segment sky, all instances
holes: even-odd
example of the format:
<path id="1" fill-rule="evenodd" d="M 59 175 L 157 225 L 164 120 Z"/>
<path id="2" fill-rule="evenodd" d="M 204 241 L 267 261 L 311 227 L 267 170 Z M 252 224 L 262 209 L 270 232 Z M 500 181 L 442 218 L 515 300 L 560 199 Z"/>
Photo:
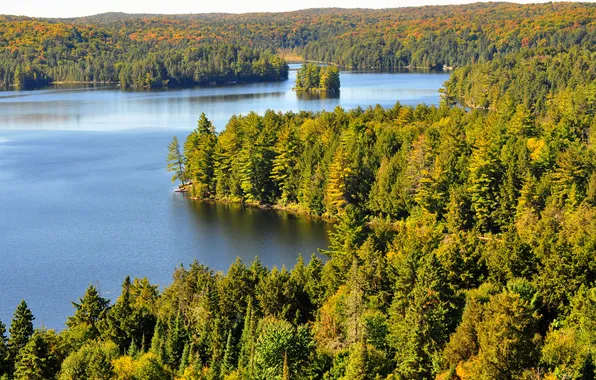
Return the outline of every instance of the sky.
<path id="1" fill-rule="evenodd" d="M 97 1 L 81 0 L 0 0 L 0 14 L 21 15 L 36 17 L 74 17 L 91 15 L 108 12 L 145 13 L 164 13 L 168 14 L 183 13 L 199 13 L 220 12 L 233 13 L 256 12 L 278 12 L 309 8 L 330 7 L 355 8 L 391 8 L 409 6 L 458 4 L 473 2 L 472 0 L 350 0 L 309 0 L 291 1 L 269 0 L 213 0 L 209 1 L 191 0 L 104 0 Z M 516 2 L 545 2 L 543 1 L 521 0 Z"/>

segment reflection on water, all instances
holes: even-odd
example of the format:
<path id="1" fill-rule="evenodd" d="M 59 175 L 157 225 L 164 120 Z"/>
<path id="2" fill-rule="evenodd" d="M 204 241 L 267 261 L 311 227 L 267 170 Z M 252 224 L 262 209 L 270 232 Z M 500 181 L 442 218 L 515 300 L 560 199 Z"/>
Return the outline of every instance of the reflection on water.
<path id="1" fill-rule="evenodd" d="M 316 92 L 302 91 L 298 91 L 297 90 L 296 95 L 299 100 L 307 100 L 305 101 L 314 100 L 338 99 L 340 98 L 340 92 Z"/>
<path id="2" fill-rule="evenodd" d="M 238 255 L 246 262 L 251 262 L 257 255 L 264 263 L 277 263 L 292 266 L 297 254 L 302 254 L 306 259 L 321 246 L 305 246 L 304 242 L 312 241 L 322 243 L 327 247 L 327 231 L 330 226 L 325 222 L 303 218 L 287 213 L 270 210 L 266 210 L 234 204 L 218 204 L 195 201 L 189 201 L 194 212 L 192 227 L 197 235 L 206 239 L 210 239 L 210 244 L 216 244 L 220 246 L 210 246 L 208 251 L 220 255 L 219 261 L 231 263 Z M 279 255 L 290 257 L 286 262 L 279 263 Z M 222 253 L 228 257 L 220 257 Z"/>
<path id="3" fill-rule="evenodd" d="M 93 130 L 98 131 L 143 128 L 191 129 L 195 124 L 199 114 L 204 111 L 220 131 L 233 114 L 247 114 L 252 111 L 263 113 L 268 109 L 287 111 L 334 109 L 337 105 L 348 109 L 378 104 L 391 108 L 397 101 L 412 105 L 420 103 L 438 104 L 440 98 L 437 90 L 449 76 L 444 73 L 421 73 L 401 72 L 395 73 L 355 72 L 345 71 L 341 73 L 342 87 L 340 93 L 306 93 L 293 91 L 296 70 L 291 70 L 289 80 L 269 83 L 256 83 L 244 85 L 188 88 L 168 90 L 122 91 L 116 86 L 79 86 L 31 91 L 0 92 L 0 128 L 16 129 L 81 130 Z"/>

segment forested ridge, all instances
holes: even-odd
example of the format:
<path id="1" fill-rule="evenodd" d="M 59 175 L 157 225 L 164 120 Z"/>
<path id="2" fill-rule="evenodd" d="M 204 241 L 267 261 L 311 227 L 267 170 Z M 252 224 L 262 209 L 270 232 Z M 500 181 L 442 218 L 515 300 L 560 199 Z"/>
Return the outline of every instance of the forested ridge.
<path id="1" fill-rule="evenodd" d="M 502 3 L 479 3 L 453 6 L 418 7 L 380 10 L 316 9 L 283 13 L 171 15 L 132 15 L 113 13 L 73 19 L 36 19 L 12 16 L 0 16 L 0 84 L 4 86 L 35 87 L 59 81 L 120 82 L 123 86 L 146 87 L 287 79 L 286 63 L 273 55 L 282 50 L 291 50 L 307 59 L 334 63 L 344 67 L 363 68 L 393 68 L 410 66 L 430 68 L 455 67 L 487 61 L 526 49 L 543 48 L 565 51 L 573 47 L 592 48 L 596 42 L 595 16 L 596 5 L 588 3 L 560 3 L 525 5 Z"/>
<path id="2" fill-rule="evenodd" d="M 444 90 L 445 95 L 449 102 L 454 103 L 460 102 L 464 105 L 473 107 L 489 109 L 497 109 L 502 104 L 511 103 L 522 104 L 533 113 L 543 112 L 547 105 L 551 94 L 567 89 L 572 90 L 577 87 L 583 87 L 592 83 L 596 80 L 596 53 L 593 46 L 590 50 L 575 47 L 563 52 L 558 52 L 548 49 L 529 49 L 507 55 L 489 62 L 467 65 L 454 71 Z"/>

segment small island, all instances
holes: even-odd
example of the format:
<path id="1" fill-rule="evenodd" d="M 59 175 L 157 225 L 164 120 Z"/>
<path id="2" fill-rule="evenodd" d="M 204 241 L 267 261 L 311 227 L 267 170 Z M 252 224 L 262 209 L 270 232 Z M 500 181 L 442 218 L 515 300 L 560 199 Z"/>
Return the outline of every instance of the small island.
<path id="1" fill-rule="evenodd" d="M 312 63 L 306 63 L 298 70 L 294 90 L 296 91 L 319 92 L 339 92 L 340 86 L 339 70 L 337 66 L 322 66 Z"/>

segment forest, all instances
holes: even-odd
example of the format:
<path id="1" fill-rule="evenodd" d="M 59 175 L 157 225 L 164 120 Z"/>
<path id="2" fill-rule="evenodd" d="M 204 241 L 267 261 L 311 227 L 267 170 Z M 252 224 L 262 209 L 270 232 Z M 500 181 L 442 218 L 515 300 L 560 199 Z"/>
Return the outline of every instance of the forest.
<path id="1" fill-rule="evenodd" d="M 322 66 L 312 63 L 302 64 L 302 67 L 297 71 L 294 91 L 319 92 L 338 92 L 340 89 L 340 82 L 339 69 L 335 66 L 331 65 L 327 66 Z"/>
<path id="2" fill-rule="evenodd" d="M 196 262 L 175 269 L 172 283 L 161 291 L 146 279 L 125 279 L 120 297 L 110 302 L 92 284 L 77 302 L 63 332 L 33 327 L 34 317 L 24 300 L 17 308 L 8 328 L 0 326 L 0 372 L 9 379 L 392 379 L 594 379 L 594 351 L 596 347 L 596 267 L 593 256 L 596 245 L 596 178 L 595 167 L 596 83 L 567 86 L 553 84 L 540 108 L 523 101 L 534 98 L 535 89 L 493 87 L 506 101 L 496 102 L 490 110 L 463 109 L 446 98 L 440 106 L 396 106 L 322 112 L 273 112 L 232 117 L 220 134 L 204 114 L 181 147 L 171 143 L 170 170 L 191 187 L 193 197 L 277 206 L 335 220 L 330 246 L 307 260 L 299 258 L 293 268 L 266 268 L 256 259 L 251 263 L 234 262 L 226 272 L 216 272 Z M 456 74 L 444 87 L 454 89 L 461 79 Z M 588 64 L 576 68 L 591 70 Z"/>
<path id="3" fill-rule="evenodd" d="M 109 14 L 83 19 L 47 20 L 48 30 L 23 28 L 18 36 L 0 33 L 5 59 L 9 54 L 25 59 L 18 46 L 31 53 L 52 27 L 85 29 L 83 42 L 101 32 L 124 30 L 137 41 L 179 40 L 182 45 L 219 35 L 230 47 L 250 39 L 254 50 L 266 49 L 289 48 L 316 60 L 361 67 L 393 67 L 402 65 L 457 66 L 444 88 L 441 105 L 354 108 L 350 110 L 251 113 L 232 117 L 220 133 L 204 113 L 181 146 L 175 138 L 169 146 L 168 168 L 197 201 L 232 202 L 277 208 L 334 222 L 329 246 L 308 258 L 299 257 L 293 268 L 266 268 L 257 258 L 249 264 L 237 260 L 224 272 L 217 272 L 197 262 L 175 268 L 171 284 L 162 289 L 145 278 L 124 279 L 120 296 L 110 301 L 92 284 L 76 303 L 63 331 L 34 327 L 34 315 L 24 300 L 17 306 L 12 320 L 0 322 L 0 379 L 223 379 L 322 379 L 327 380 L 426 379 L 449 380 L 483 379 L 595 379 L 596 363 L 596 87 L 594 4 L 559 3 L 531 5 L 497 3 L 387 10 L 310 10 L 285 14 L 167 16 Z M 5 17 L 0 26 L 33 23 L 25 19 Z M 41 75 L 51 67 L 34 60 L 30 68 Z"/>
<path id="4" fill-rule="evenodd" d="M 596 3 L 557 3 L 524 5 L 504 3 L 477 3 L 464 5 L 402 8 L 381 10 L 315 9 L 284 13 L 167 15 L 131 15 L 114 13 L 71 19 L 40 19 L 12 16 L 0 16 L 0 87 L 33 88 L 57 82 L 119 83 L 124 87 L 149 87 L 243 82 L 287 79 L 287 65 L 278 55 L 283 51 L 291 51 L 308 60 L 335 63 L 341 67 L 362 68 L 384 68 L 417 67 L 439 69 L 492 61 L 528 49 L 549 49 L 562 53 L 574 47 L 592 49 L 596 42 L 595 20 Z"/>

